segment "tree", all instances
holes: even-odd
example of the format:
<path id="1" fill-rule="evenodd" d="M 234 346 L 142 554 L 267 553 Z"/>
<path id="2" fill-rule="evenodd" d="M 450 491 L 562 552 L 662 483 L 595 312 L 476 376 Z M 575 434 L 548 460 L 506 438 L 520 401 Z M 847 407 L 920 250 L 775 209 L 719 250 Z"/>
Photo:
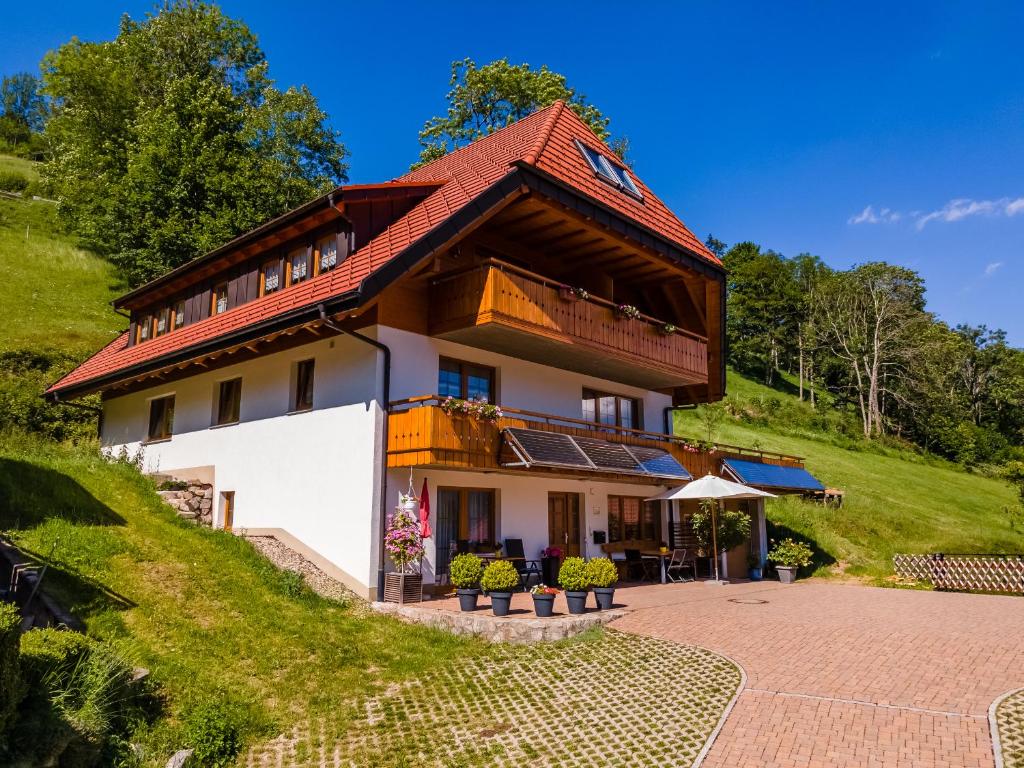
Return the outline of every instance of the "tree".
<path id="1" fill-rule="evenodd" d="M 898 385 L 910 367 L 915 354 L 914 333 L 932 320 L 924 311 L 924 286 L 920 277 L 915 271 L 881 262 L 874 262 L 857 266 L 849 271 L 833 273 L 822 281 L 816 321 L 831 353 L 845 364 L 848 372 L 848 382 L 858 405 L 864 436 L 869 438 L 884 432 L 883 401 L 886 396 L 901 397 Z"/>
<path id="2" fill-rule="evenodd" d="M 471 58 L 452 62 L 447 115 L 428 119 L 418 136 L 422 149 L 419 161 L 411 167 L 417 168 L 481 137 L 487 135 L 561 99 L 586 122 L 600 139 L 605 140 L 609 137 L 608 125 L 610 120 L 567 83 L 565 76 L 551 71 L 545 66 L 534 70 L 527 64 L 512 65 L 504 58 L 479 67 Z M 629 140 L 621 138 L 612 142 L 611 147 L 624 159 Z"/>
<path id="3" fill-rule="evenodd" d="M 43 64 L 43 84 L 54 105 L 45 130 L 54 154 L 44 173 L 60 201 L 60 212 L 87 245 L 114 261 L 132 286 L 144 282 L 329 189 L 345 178 L 347 151 L 306 87 L 279 90 L 268 76 L 268 64 L 251 31 L 243 23 L 224 16 L 217 7 L 192 0 L 174 0 L 140 22 L 124 16 L 116 40 L 91 44 L 74 39 L 47 56 Z"/>
<path id="4" fill-rule="evenodd" d="M 30 73 L 17 73 L 4 77 L 0 83 L 0 141 L 7 145 L 8 151 L 20 153 L 42 129 L 46 118 L 46 103 L 40 91 L 40 80 Z"/>
<path id="5" fill-rule="evenodd" d="M 811 408 L 816 407 L 814 387 L 818 346 L 817 327 L 815 323 L 815 308 L 819 295 L 819 286 L 830 270 L 819 257 L 807 253 L 797 254 L 793 260 L 794 280 L 797 293 L 796 298 L 796 316 L 798 367 L 799 373 L 799 398 L 802 402 L 804 398 L 805 381 L 808 385 Z"/>
<path id="6" fill-rule="evenodd" d="M 705 244 L 712 253 L 720 259 L 723 257 L 727 249 L 727 244 L 724 242 L 714 237 L 710 232 L 705 241 Z"/>

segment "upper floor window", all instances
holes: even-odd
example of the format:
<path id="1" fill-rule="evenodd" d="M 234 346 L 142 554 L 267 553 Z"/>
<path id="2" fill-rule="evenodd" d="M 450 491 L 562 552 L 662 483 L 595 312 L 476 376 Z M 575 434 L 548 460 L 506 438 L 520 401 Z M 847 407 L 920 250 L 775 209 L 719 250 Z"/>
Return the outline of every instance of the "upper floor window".
<path id="1" fill-rule="evenodd" d="M 288 257 L 290 284 L 299 283 L 311 277 L 310 260 L 309 248 L 304 246 L 290 252 Z"/>
<path id="2" fill-rule="evenodd" d="M 321 273 L 329 271 L 338 265 L 338 242 L 337 237 L 331 236 L 320 241 L 317 245 L 317 251 L 319 255 L 319 270 Z"/>
<path id="3" fill-rule="evenodd" d="M 180 300 L 175 303 L 173 309 L 173 329 L 177 330 L 185 325 L 185 300 Z"/>
<path id="4" fill-rule="evenodd" d="M 577 140 L 577 145 L 589 165 L 599 178 L 632 196 L 642 200 L 643 196 L 638 187 L 630 175 L 629 171 L 603 154 Z"/>
<path id="5" fill-rule="evenodd" d="M 156 313 L 155 322 L 154 336 L 159 336 L 168 333 L 171 329 L 171 307 L 166 307 L 161 309 Z"/>
<path id="6" fill-rule="evenodd" d="M 144 314 L 139 317 L 137 321 L 136 340 L 138 342 L 144 342 L 151 338 L 152 334 L 153 319 L 151 314 Z"/>
<path id="7" fill-rule="evenodd" d="M 165 440 L 170 438 L 173 431 L 174 409 L 175 397 L 171 395 L 150 400 L 149 424 L 147 434 L 147 441 Z"/>
<path id="8" fill-rule="evenodd" d="M 218 393 L 216 417 L 216 425 L 223 425 L 237 423 L 240 419 L 241 378 L 236 378 L 220 382 L 218 386 Z"/>
<path id="9" fill-rule="evenodd" d="M 228 283 L 224 282 L 215 286 L 212 292 L 212 298 L 211 315 L 217 315 L 227 311 L 228 307 Z"/>
<path id="10" fill-rule="evenodd" d="M 313 359 L 299 361 L 294 367 L 292 401 L 292 411 L 303 411 L 313 409 L 313 396 L 315 363 Z"/>
<path id="11" fill-rule="evenodd" d="M 263 264 L 260 271 L 260 295 L 264 295 L 272 293 L 282 287 L 281 282 L 281 265 L 279 259 L 274 259 Z"/>
<path id="12" fill-rule="evenodd" d="M 584 388 L 582 402 L 582 419 L 591 422 L 630 429 L 642 429 L 641 408 L 641 403 L 639 399 L 598 392 Z"/>
<path id="13" fill-rule="evenodd" d="M 448 358 L 441 358 L 439 362 L 439 383 L 438 394 L 442 397 L 450 397 L 469 400 L 481 400 L 491 403 L 496 403 L 495 372 L 494 368 L 460 361 Z"/>

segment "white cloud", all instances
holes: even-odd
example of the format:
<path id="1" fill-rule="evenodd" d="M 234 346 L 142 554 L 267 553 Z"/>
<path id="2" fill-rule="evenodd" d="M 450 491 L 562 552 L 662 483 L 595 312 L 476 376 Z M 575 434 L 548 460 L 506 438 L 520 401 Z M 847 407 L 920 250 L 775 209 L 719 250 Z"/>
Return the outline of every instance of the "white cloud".
<path id="1" fill-rule="evenodd" d="M 973 216 L 981 215 L 990 216 L 1013 216 L 1024 213 L 1024 197 L 1013 199 L 1006 197 L 993 200 L 976 200 L 965 198 L 951 200 L 941 209 L 918 215 L 916 219 L 916 226 L 918 230 L 923 229 L 929 222 L 936 221 L 951 223 Z"/>
<path id="2" fill-rule="evenodd" d="M 852 225 L 865 224 L 894 223 L 902 218 L 901 214 L 888 208 L 881 208 L 876 211 L 873 205 L 868 205 L 864 210 L 848 219 L 848 223 Z"/>
<path id="3" fill-rule="evenodd" d="M 992 262 L 985 266 L 984 273 L 985 277 L 989 277 L 996 273 L 999 269 L 1003 266 L 1004 262 Z"/>

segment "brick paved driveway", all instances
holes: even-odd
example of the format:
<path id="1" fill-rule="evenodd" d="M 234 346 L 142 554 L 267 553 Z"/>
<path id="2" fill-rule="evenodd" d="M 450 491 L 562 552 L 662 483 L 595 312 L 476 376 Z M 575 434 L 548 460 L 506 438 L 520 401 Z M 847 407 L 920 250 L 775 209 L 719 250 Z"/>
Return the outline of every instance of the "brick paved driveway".
<path id="1" fill-rule="evenodd" d="M 632 612 L 612 625 L 618 629 L 696 645 L 727 655 L 742 666 L 747 676 L 746 684 L 703 766 L 776 768 L 884 766 L 890 768 L 944 766 L 994 766 L 987 709 L 1001 693 L 1024 686 L 1024 600 L 1019 598 L 883 589 L 809 581 L 787 586 L 772 582 L 712 586 L 704 584 L 658 585 L 630 602 Z"/>

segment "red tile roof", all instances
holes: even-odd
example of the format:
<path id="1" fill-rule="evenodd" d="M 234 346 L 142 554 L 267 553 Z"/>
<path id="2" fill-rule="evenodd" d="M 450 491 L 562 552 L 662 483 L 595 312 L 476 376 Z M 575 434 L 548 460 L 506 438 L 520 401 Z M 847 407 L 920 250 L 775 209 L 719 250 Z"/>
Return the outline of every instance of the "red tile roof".
<path id="1" fill-rule="evenodd" d="M 221 337 L 256 323 L 356 290 L 361 282 L 515 169 L 513 163 L 525 162 L 571 186 L 608 207 L 635 220 L 674 243 L 716 264 L 721 263 L 635 174 L 633 178 L 644 195 L 642 203 L 599 180 L 573 143 L 577 139 L 610 155 L 610 150 L 598 140 L 586 124 L 560 101 L 396 180 L 395 184 L 436 180 L 444 183 L 334 269 L 311 280 L 258 299 L 141 344 L 127 346 L 128 333 L 124 333 L 48 389 L 47 393 L 59 393 L 63 390 L 87 391 L 88 383 Z M 346 186 L 338 189 L 342 203 Z M 367 185 L 354 185 L 348 189 L 362 189 Z"/>

